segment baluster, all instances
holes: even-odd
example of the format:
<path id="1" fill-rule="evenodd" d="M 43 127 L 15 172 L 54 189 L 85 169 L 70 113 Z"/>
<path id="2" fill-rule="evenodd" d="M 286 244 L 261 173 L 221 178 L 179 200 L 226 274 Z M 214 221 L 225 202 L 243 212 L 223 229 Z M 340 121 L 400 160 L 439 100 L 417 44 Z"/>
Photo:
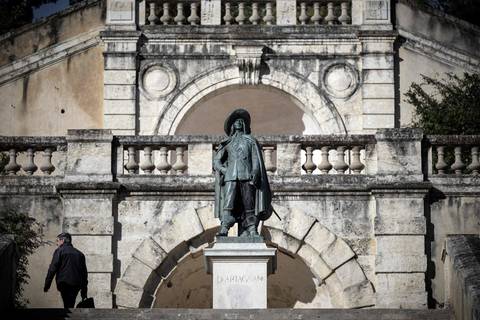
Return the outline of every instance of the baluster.
<path id="1" fill-rule="evenodd" d="M 263 149 L 265 157 L 265 170 L 268 172 L 273 173 L 276 171 L 276 167 L 274 164 L 273 159 L 273 155 L 274 147 L 263 147 Z"/>
<path id="2" fill-rule="evenodd" d="M 43 164 L 40 166 L 40 170 L 45 174 L 50 175 L 55 169 L 51 161 L 52 157 L 53 150 L 50 148 L 45 148 L 43 154 Z"/>
<path id="3" fill-rule="evenodd" d="M 338 20 L 342 25 L 346 25 L 350 22 L 351 18 L 348 12 L 349 6 L 348 2 L 342 2 L 341 5 L 341 14 L 338 18 Z"/>
<path id="4" fill-rule="evenodd" d="M 178 3 L 177 4 L 177 14 L 174 19 L 174 23 L 175 21 L 177 25 L 183 25 L 185 21 L 186 18 L 185 18 L 183 10 L 184 9 L 183 5 L 184 4 L 180 2 Z"/>
<path id="5" fill-rule="evenodd" d="M 306 12 L 306 3 L 304 2 L 303 1 L 300 5 L 300 13 L 299 20 L 301 24 L 301 25 L 305 25 L 308 19 L 308 16 Z"/>
<path id="6" fill-rule="evenodd" d="M 177 175 L 180 175 L 184 173 L 184 172 L 187 168 L 187 166 L 183 159 L 184 155 L 184 150 L 186 149 L 182 146 L 178 146 L 180 147 L 176 147 L 176 161 L 174 165 L 172 167 L 175 171 Z"/>
<path id="7" fill-rule="evenodd" d="M 230 3 L 225 3 L 225 14 L 223 18 L 225 25 L 230 25 L 232 21 L 233 18 L 231 14 L 231 7 Z"/>
<path id="8" fill-rule="evenodd" d="M 462 147 L 460 146 L 456 146 L 454 149 L 455 158 L 455 162 L 452 164 L 451 169 L 454 170 L 455 174 L 459 175 L 462 174 L 462 170 L 465 168 L 465 164 L 463 163 L 461 158 L 462 154 Z"/>
<path id="9" fill-rule="evenodd" d="M 149 12 L 148 20 L 150 25 L 154 25 L 158 23 L 158 16 L 156 15 L 155 8 L 155 2 L 151 2 L 149 5 L 150 9 L 150 14 Z"/>
<path id="10" fill-rule="evenodd" d="M 17 163 L 17 153 L 15 149 L 10 149 L 9 152 L 9 162 L 4 168 L 4 169 L 8 175 L 16 175 L 16 173 L 20 170 L 21 166 Z"/>
<path id="11" fill-rule="evenodd" d="M 159 154 L 160 160 L 158 164 L 157 163 L 157 168 L 161 174 L 167 174 L 171 168 L 171 166 L 168 161 L 168 148 L 166 147 L 161 147 L 160 150 Z"/>
<path id="12" fill-rule="evenodd" d="M 259 20 L 260 20 L 259 12 L 258 7 L 258 3 L 254 2 L 256 3 L 252 3 L 252 14 L 249 20 L 253 25 L 257 25 Z"/>
<path id="13" fill-rule="evenodd" d="M 435 164 L 435 168 L 436 168 L 439 175 L 443 175 L 448 167 L 448 165 L 445 161 L 444 155 L 445 147 L 446 146 L 438 146 L 436 147 L 437 155 L 437 163 Z"/>
<path id="14" fill-rule="evenodd" d="M 155 165 L 153 164 L 152 157 L 152 148 L 148 146 L 146 147 L 144 147 L 144 160 L 141 165 L 140 168 L 146 173 L 152 173 L 155 168 Z"/>
<path id="15" fill-rule="evenodd" d="M 342 174 L 348 169 L 348 165 L 345 161 L 344 159 L 345 155 L 345 149 L 347 149 L 343 146 L 338 146 L 336 150 L 337 150 L 337 158 L 334 164 L 334 168 L 337 172 L 338 173 Z"/>
<path id="16" fill-rule="evenodd" d="M 350 167 L 354 174 L 358 174 L 363 170 L 364 166 L 361 162 L 360 159 L 361 146 L 355 146 L 353 147 L 352 148 L 352 159 Z"/>
<path id="17" fill-rule="evenodd" d="M 322 17 L 320 14 L 320 4 L 319 2 L 315 2 L 313 5 L 314 12 L 312 17 L 311 18 L 311 22 L 312 20 L 314 25 L 319 25 L 322 19 Z"/>
<path id="18" fill-rule="evenodd" d="M 327 146 L 325 146 L 320 149 L 321 155 L 321 160 L 319 164 L 318 163 L 318 168 L 322 174 L 328 174 L 329 172 L 332 168 L 332 166 L 328 159 L 329 153 L 329 147 Z"/>
<path id="19" fill-rule="evenodd" d="M 27 156 L 27 162 L 22 168 L 26 173 L 27 175 L 31 175 L 39 168 L 35 165 L 34 161 L 35 153 L 33 148 L 28 148 L 26 152 Z"/>
<path id="20" fill-rule="evenodd" d="M 326 20 L 329 25 L 333 25 L 336 20 L 336 18 L 334 14 L 334 4 L 333 2 L 329 2 L 327 5 L 327 15 L 325 18 L 325 22 Z"/>
<path id="21" fill-rule="evenodd" d="M 238 14 L 235 20 L 239 25 L 243 25 L 246 19 L 245 12 L 245 6 L 244 2 L 240 2 L 238 5 Z"/>
<path id="22" fill-rule="evenodd" d="M 473 175 L 478 175 L 480 167 L 478 147 L 472 147 L 471 150 L 471 157 L 472 159 L 470 164 L 467 168 L 471 171 Z"/>
<path id="23" fill-rule="evenodd" d="M 274 17 L 273 15 L 272 4 L 271 2 L 267 2 L 265 7 L 266 9 L 266 13 L 263 19 L 263 20 L 266 24 L 267 25 L 272 25 L 273 23 Z"/>
<path id="24" fill-rule="evenodd" d="M 200 21 L 200 19 L 197 13 L 197 3 L 193 2 L 192 2 L 190 6 L 191 10 L 191 13 L 187 20 L 190 24 L 191 25 L 198 25 Z"/>
<path id="25" fill-rule="evenodd" d="M 125 166 L 126 170 L 127 168 L 128 173 L 133 174 L 138 170 L 139 166 L 135 159 L 136 157 L 136 152 L 135 147 L 128 147 L 128 160 L 126 165 Z"/>
<path id="26" fill-rule="evenodd" d="M 163 25 L 168 25 L 172 18 L 170 15 L 169 10 L 169 4 L 168 2 L 164 2 L 163 5 L 163 14 L 160 19 Z"/>
<path id="27" fill-rule="evenodd" d="M 317 167 L 313 161 L 313 147 L 308 146 L 308 147 L 305 148 L 306 152 L 306 161 L 303 166 L 303 168 L 306 172 L 308 174 L 312 174 L 312 173 L 316 168 Z"/>

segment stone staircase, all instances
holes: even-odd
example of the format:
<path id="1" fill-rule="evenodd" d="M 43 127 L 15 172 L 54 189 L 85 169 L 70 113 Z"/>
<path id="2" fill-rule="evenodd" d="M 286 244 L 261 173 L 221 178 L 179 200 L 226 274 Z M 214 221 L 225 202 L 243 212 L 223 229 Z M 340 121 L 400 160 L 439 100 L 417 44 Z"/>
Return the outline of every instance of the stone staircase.
<path id="1" fill-rule="evenodd" d="M 16 310 L 8 314 L 8 317 L 2 317 L 3 319 L 42 320 L 61 320 L 65 319 L 74 320 L 132 320 L 209 320 L 213 319 L 224 320 L 343 320 L 454 320 L 452 310 L 418 310 L 396 309 L 363 309 L 359 310 L 331 309 L 279 309 L 257 310 L 223 310 L 201 309 L 90 309 L 75 309 L 71 310 L 55 309 L 28 309 L 24 310 Z"/>

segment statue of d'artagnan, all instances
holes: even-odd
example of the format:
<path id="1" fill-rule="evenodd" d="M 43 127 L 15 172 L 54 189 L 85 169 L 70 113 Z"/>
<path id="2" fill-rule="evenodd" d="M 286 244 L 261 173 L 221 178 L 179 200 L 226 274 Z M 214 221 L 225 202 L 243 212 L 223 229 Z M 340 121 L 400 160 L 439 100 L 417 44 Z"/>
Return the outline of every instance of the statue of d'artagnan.
<path id="1" fill-rule="evenodd" d="M 237 221 L 239 235 L 243 237 L 253 237 L 258 236 L 257 228 L 260 220 L 267 220 L 272 214 L 271 200 L 272 196 L 264 164 L 261 148 L 256 139 L 250 135 L 250 114 L 245 109 L 237 109 L 225 120 L 224 129 L 228 137 L 221 142 L 214 159 L 215 179 L 215 216 L 221 219 L 221 229 L 216 236 L 227 236 L 228 231 Z"/>

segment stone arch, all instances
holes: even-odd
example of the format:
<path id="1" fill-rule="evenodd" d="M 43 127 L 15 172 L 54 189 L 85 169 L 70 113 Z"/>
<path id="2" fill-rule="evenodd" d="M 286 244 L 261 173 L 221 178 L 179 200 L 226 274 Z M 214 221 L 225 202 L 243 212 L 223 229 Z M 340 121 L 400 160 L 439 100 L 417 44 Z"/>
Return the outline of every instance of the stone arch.
<path id="1" fill-rule="evenodd" d="M 346 127 L 341 116 L 333 104 L 322 91 L 322 89 L 313 84 L 311 81 L 291 71 L 279 70 L 271 70 L 269 74 L 262 76 L 261 84 L 274 87 L 290 95 L 298 101 L 303 111 L 312 117 L 318 124 L 322 134 L 347 134 Z M 154 134 L 165 135 L 173 135 L 181 120 L 194 105 L 209 94 L 219 89 L 234 85 L 238 85 L 242 82 L 236 64 L 216 69 L 200 75 L 177 91 L 167 102 L 158 120 L 154 130 Z"/>
<path id="2" fill-rule="evenodd" d="M 319 284 L 325 285 L 334 308 L 357 308 L 375 305 L 373 288 L 356 259 L 355 254 L 345 241 L 328 230 L 316 219 L 306 214 L 300 209 L 292 208 L 286 212 L 278 209 L 282 220 L 269 219 L 264 226 L 264 235 L 271 245 L 277 246 L 281 250 L 297 254 L 307 265 L 318 280 Z M 182 259 L 188 255 L 199 255 L 208 244 L 219 225 L 218 219 L 213 218 L 213 209 L 211 205 L 178 212 L 161 232 L 144 239 L 134 251 L 132 257 L 115 288 L 116 302 L 117 306 L 121 308 L 151 307 L 153 300 L 153 295 L 160 282 L 161 278 L 169 274 Z"/>

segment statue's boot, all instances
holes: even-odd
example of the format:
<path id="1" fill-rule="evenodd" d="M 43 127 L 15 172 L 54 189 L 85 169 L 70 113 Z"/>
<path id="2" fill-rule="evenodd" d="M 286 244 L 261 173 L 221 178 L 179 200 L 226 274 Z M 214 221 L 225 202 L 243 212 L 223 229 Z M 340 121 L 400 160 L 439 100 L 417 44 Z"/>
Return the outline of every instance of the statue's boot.
<path id="1" fill-rule="evenodd" d="M 244 222 L 245 233 L 246 232 L 248 232 L 248 236 L 252 237 L 259 236 L 257 229 L 258 223 L 258 219 L 256 215 L 255 214 L 254 210 L 250 211 L 247 211 L 246 218 Z"/>
<path id="2" fill-rule="evenodd" d="M 225 210 L 223 214 L 221 223 L 221 227 L 219 231 L 216 235 L 217 236 L 227 236 L 228 234 L 229 229 L 234 225 L 236 221 L 234 217 L 232 216 L 231 211 L 227 210 Z"/>
<path id="3" fill-rule="evenodd" d="M 217 232 L 216 236 L 227 236 L 228 234 L 229 228 L 226 227 L 222 225 L 219 231 L 220 232 Z"/>

